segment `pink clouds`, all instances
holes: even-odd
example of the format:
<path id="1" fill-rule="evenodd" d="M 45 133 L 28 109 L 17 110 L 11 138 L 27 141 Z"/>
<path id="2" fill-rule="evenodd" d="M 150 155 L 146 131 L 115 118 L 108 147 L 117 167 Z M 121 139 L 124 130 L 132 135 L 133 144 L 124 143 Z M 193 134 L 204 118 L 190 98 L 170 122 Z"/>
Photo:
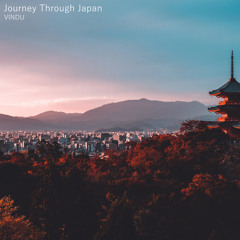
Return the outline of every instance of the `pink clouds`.
<path id="1" fill-rule="evenodd" d="M 147 81 L 138 80 L 137 71 L 132 75 L 132 81 L 121 75 L 121 65 L 118 70 L 110 69 L 111 63 L 106 63 L 105 67 L 100 71 L 101 65 L 97 63 L 95 59 L 92 63 L 92 58 L 88 56 L 84 60 L 84 55 L 80 58 L 69 52 L 67 54 L 62 51 L 58 51 L 55 49 L 40 48 L 26 47 L 21 43 L 9 43 L 1 40 L 0 45 L 1 56 L 0 54 L 0 86 L 1 90 L 0 101 L 0 113 L 18 116 L 29 116 L 37 114 L 44 111 L 52 110 L 68 112 L 83 112 L 110 102 L 115 102 L 128 99 L 136 99 L 145 98 L 166 101 L 174 101 L 178 100 L 187 101 L 197 100 L 204 101 L 203 95 L 189 94 L 187 95 L 183 92 L 176 93 L 176 89 L 174 90 L 175 94 L 165 90 L 167 81 L 155 85 Z M 157 66 L 151 66 L 150 71 L 154 70 Z M 104 62 L 104 55 L 100 61 Z M 99 71 L 106 75 L 98 74 Z M 148 76 L 146 69 L 146 79 Z M 111 70 L 114 74 L 109 73 Z"/>
<path id="2" fill-rule="evenodd" d="M 23 116 L 32 116 L 48 110 L 62 111 L 70 113 L 79 112 L 84 112 L 90 109 L 95 108 L 107 103 L 111 102 L 113 100 L 109 99 L 101 98 L 97 99 L 91 98 L 93 99 L 64 99 L 46 100 L 31 102 L 25 102 L 17 103 L 13 104 L 5 103 L 0 104 L 0 109 L 2 114 L 3 113 L 8 115 Z"/>
<path id="3" fill-rule="evenodd" d="M 23 52 L 21 44 L 17 47 L 16 45 L 12 46 L 5 42 L 0 42 L 0 49 L 3 54 L 0 57 L 0 86 L 2 90 L 0 97 L 0 112 L 13 115 L 22 115 L 27 116 L 51 109 L 56 110 L 70 112 L 82 112 L 94 107 L 96 107 L 107 102 L 106 97 L 102 96 L 105 86 L 103 82 L 90 77 L 75 73 L 76 69 L 76 59 L 71 58 L 71 61 L 58 53 L 49 52 L 44 56 L 40 53 L 34 57 L 36 50 L 32 52 L 29 49 Z M 111 89 L 110 83 L 108 90 Z"/>

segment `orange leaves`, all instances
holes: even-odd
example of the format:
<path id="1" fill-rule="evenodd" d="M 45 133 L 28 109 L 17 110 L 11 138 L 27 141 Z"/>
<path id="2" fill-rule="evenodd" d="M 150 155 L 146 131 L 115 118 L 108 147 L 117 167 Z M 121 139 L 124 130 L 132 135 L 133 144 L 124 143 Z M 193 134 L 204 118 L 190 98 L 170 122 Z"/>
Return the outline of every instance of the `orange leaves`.
<path id="1" fill-rule="evenodd" d="M 195 120 L 190 120 L 183 122 L 181 127 L 180 129 L 180 133 L 195 132 L 205 131 L 207 128 L 207 122 Z"/>
<path id="2" fill-rule="evenodd" d="M 171 141 L 175 139 L 175 137 L 170 135 L 160 135 L 158 136 L 154 136 L 150 139 L 148 139 L 142 142 L 137 144 L 135 148 L 131 151 L 129 156 L 128 157 L 130 163 L 135 169 L 142 168 L 146 169 L 146 173 L 154 170 L 160 165 L 164 162 L 166 154 L 166 150 L 170 145 L 171 147 Z"/>
<path id="3" fill-rule="evenodd" d="M 16 207 L 13 200 L 9 197 L 3 197 L 0 201 L 0 239 L 10 239 L 15 240 L 19 239 L 32 240 L 36 240 L 45 239 L 45 233 L 36 228 L 26 217 L 22 215 L 22 216 L 17 214 L 18 207 Z"/>
<path id="4" fill-rule="evenodd" d="M 14 163 L 23 163 L 25 159 L 25 155 L 22 153 L 15 152 L 11 154 L 11 162 Z"/>
<path id="5" fill-rule="evenodd" d="M 110 202 L 111 202 L 115 201 L 117 197 L 115 197 L 117 196 L 112 193 L 108 192 L 106 195 L 106 199 Z"/>
<path id="6" fill-rule="evenodd" d="M 61 164 L 65 164 L 66 162 L 66 158 L 64 156 L 63 158 L 59 158 L 59 163 Z"/>
<path id="7" fill-rule="evenodd" d="M 185 196 L 186 197 L 197 195 L 207 195 L 208 197 L 212 197 L 222 193 L 227 183 L 225 178 L 221 175 L 213 175 L 206 173 L 208 174 L 197 174 L 194 176 L 192 181 L 187 188 L 182 189 L 181 191 Z"/>

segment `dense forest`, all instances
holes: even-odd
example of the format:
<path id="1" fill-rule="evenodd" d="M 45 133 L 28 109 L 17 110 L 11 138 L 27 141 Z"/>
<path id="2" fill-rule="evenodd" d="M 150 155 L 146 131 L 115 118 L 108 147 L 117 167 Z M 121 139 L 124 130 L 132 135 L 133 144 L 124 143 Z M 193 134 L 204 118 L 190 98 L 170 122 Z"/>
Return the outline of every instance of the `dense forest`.
<path id="1" fill-rule="evenodd" d="M 240 147 L 234 137 L 224 133 L 219 129 L 208 129 L 206 122 L 188 121 L 183 123 L 179 133 L 175 134 L 156 135 L 139 143 L 133 142 L 127 143 L 126 150 L 119 152 L 107 151 L 104 157 L 83 155 L 73 156 L 64 152 L 58 143 L 39 142 L 36 151 L 30 150 L 25 153 L 13 153 L 9 155 L 0 154 L 0 240 L 14 240 L 18 239 L 31 240 L 35 239 L 40 240 L 194 240 L 240 240 Z"/>

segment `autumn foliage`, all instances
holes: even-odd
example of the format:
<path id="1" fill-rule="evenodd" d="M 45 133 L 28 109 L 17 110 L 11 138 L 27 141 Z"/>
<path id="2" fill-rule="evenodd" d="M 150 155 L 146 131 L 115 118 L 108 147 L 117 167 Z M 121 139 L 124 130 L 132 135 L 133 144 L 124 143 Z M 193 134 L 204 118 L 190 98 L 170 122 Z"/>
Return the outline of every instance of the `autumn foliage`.
<path id="1" fill-rule="evenodd" d="M 193 240 L 240 239 L 240 226 L 238 221 L 240 213 L 240 149 L 233 138 L 218 129 L 208 129 L 206 123 L 197 121 L 188 121 L 183 123 L 179 133 L 173 134 L 156 135 L 139 143 L 128 143 L 126 149 L 120 152 L 108 151 L 103 157 L 97 156 L 91 158 L 86 154 L 75 156 L 65 153 L 57 143 L 39 142 L 37 151 L 23 154 L 16 153 L 4 159 L 0 165 L 0 184 L 2 201 L 12 201 L 4 196 L 10 196 L 20 208 L 13 208 L 16 213 L 14 221 L 21 220 L 21 224 L 30 232 L 37 234 L 45 239 L 98 240 Z M 0 213 L 3 207 L 0 203 Z"/>

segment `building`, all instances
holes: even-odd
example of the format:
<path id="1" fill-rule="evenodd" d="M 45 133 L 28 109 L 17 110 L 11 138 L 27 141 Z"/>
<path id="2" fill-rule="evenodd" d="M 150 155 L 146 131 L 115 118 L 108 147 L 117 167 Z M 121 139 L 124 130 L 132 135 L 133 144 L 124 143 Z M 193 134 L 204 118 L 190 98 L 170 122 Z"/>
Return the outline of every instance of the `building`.
<path id="1" fill-rule="evenodd" d="M 218 120 L 219 121 L 210 123 L 208 127 L 213 128 L 221 127 L 225 132 L 231 130 L 238 128 L 240 129 L 240 83 L 235 79 L 234 74 L 234 61 L 233 52 L 232 50 L 231 63 L 231 76 L 228 82 L 221 87 L 208 93 L 212 96 L 215 96 L 219 98 L 223 98 L 223 100 L 219 102 L 219 105 L 212 107 L 208 108 L 209 111 L 221 115 L 218 119 Z"/>
<path id="2" fill-rule="evenodd" d="M 100 139 L 103 140 L 108 140 L 112 135 L 109 133 L 100 133 L 99 136 Z"/>
<path id="3" fill-rule="evenodd" d="M 46 134 L 40 134 L 39 137 L 39 141 L 46 140 L 44 141 L 49 141 L 50 139 L 50 135 Z"/>

